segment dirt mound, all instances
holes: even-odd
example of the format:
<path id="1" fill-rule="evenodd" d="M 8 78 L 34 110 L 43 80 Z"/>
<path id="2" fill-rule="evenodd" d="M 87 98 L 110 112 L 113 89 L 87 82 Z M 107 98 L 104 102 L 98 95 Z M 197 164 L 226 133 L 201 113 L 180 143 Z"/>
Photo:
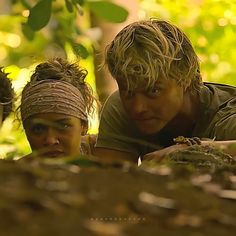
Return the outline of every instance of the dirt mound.
<path id="1" fill-rule="evenodd" d="M 236 168 L 235 164 L 218 165 L 213 169 L 197 168 L 193 165 L 168 164 L 162 165 L 149 162 L 138 167 L 125 164 L 118 167 L 110 166 L 100 166 L 92 162 L 81 160 L 68 163 L 49 163 L 42 160 L 24 161 L 0 161 L 0 214 L 1 218 L 0 225 L 0 235 L 45 235 L 84 235 L 120 236 L 131 235 L 197 235 L 234 235 L 236 230 Z"/>

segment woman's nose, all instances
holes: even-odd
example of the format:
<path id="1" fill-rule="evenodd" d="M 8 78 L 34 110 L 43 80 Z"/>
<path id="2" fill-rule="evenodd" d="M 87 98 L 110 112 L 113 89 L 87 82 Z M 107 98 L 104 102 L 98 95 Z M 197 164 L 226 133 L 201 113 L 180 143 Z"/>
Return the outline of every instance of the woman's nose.
<path id="1" fill-rule="evenodd" d="M 44 145 L 46 146 L 50 146 L 59 144 L 59 138 L 57 133 L 53 128 L 49 128 L 48 131 L 45 136 Z"/>

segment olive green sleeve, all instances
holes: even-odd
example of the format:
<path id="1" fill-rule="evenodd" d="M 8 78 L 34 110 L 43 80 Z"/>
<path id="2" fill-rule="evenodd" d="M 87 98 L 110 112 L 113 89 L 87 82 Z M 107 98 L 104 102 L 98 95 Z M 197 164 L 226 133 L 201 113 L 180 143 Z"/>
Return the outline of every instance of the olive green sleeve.
<path id="1" fill-rule="evenodd" d="M 232 99 L 228 100 L 224 107 L 218 110 L 213 118 L 210 126 L 212 130 L 211 135 L 213 138 L 214 136 L 216 140 L 231 140 L 236 139 L 236 98 L 230 98 Z"/>
<path id="2" fill-rule="evenodd" d="M 231 140 L 235 139 L 236 141 L 236 109 L 234 114 L 227 115 L 223 117 L 216 123 L 214 128 L 213 131 L 214 134 L 213 134 L 216 140 Z"/>

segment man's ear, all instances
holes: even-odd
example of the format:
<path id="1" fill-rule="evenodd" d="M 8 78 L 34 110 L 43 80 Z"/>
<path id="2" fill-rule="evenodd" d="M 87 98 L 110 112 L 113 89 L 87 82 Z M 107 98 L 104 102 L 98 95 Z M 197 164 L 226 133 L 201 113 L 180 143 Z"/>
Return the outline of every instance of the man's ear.
<path id="1" fill-rule="evenodd" d="M 82 130 L 81 135 L 86 135 L 88 130 L 88 122 L 82 121 L 81 127 L 82 125 Z"/>

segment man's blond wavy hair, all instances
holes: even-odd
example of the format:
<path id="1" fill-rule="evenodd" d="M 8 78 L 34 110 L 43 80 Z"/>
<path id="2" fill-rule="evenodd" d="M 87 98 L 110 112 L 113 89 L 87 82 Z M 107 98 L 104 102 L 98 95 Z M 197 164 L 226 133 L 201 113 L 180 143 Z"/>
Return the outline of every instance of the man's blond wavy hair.
<path id="1" fill-rule="evenodd" d="M 176 80 L 178 84 L 191 91 L 199 91 L 202 81 L 200 70 L 199 60 L 188 37 L 180 29 L 174 25 L 162 20 L 151 19 L 149 20 L 138 21 L 130 24 L 121 30 L 110 44 L 106 47 L 105 61 L 112 76 L 117 80 L 119 87 L 123 87 L 127 90 L 133 90 L 145 85 L 148 90 L 153 87 L 159 79 L 172 79 Z"/>

